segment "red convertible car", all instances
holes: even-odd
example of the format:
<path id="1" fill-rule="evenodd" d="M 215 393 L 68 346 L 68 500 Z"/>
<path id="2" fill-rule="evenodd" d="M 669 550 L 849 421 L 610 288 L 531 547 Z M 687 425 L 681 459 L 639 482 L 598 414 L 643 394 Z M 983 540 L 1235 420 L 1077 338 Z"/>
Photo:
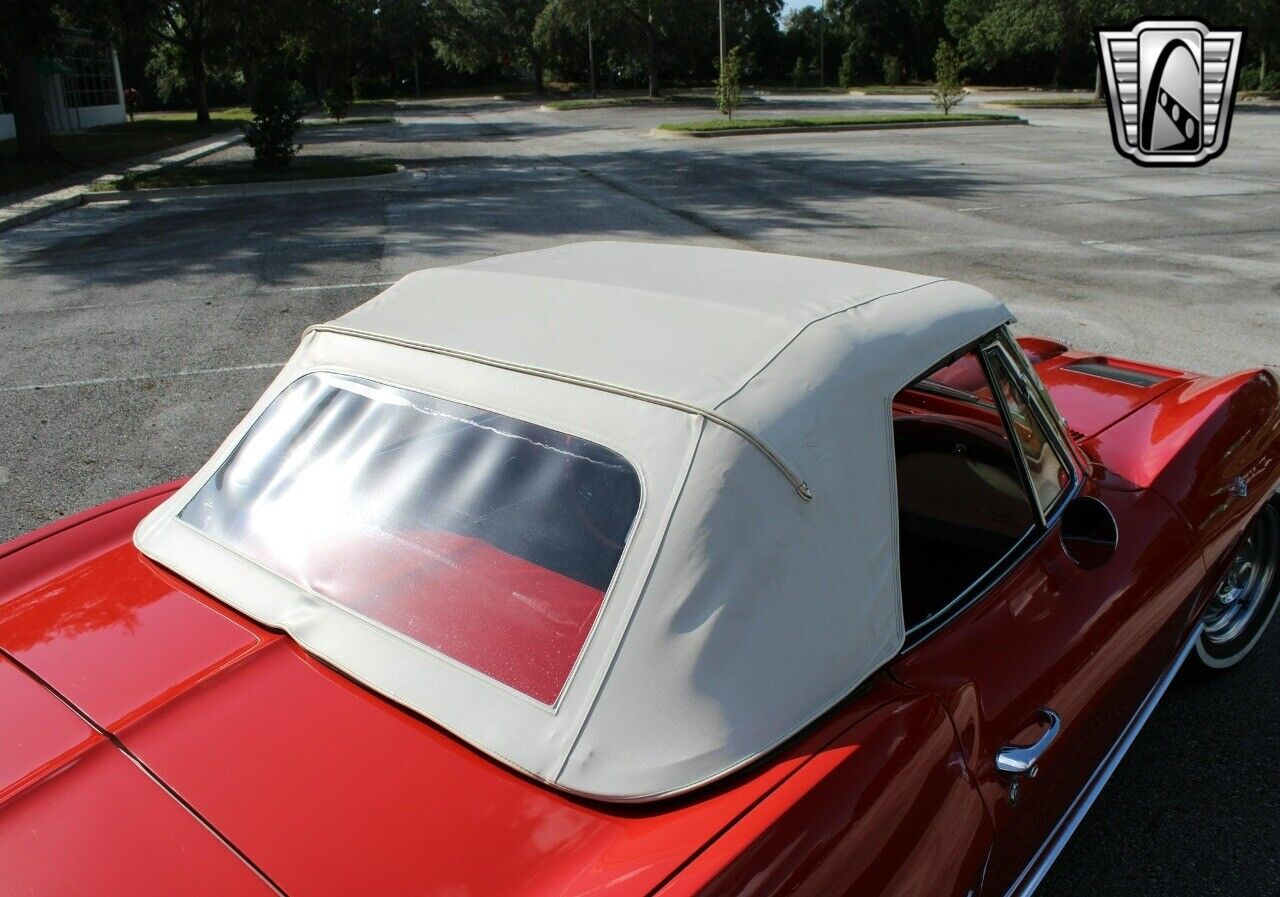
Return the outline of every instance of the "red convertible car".
<path id="1" fill-rule="evenodd" d="M 0 895 L 597 895 L 1025 896 L 1035 889 L 1187 658 L 1217 669 L 1238 663 L 1255 645 L 1278 605 L 1280 392 L 1267 370 L 1214 378 L 1011 337 L 1009 311 L 984 291 L 951 281 L 835 262 L 684 246 L 586 243 L 416 273 L 334 322 L 311 328 L 267 392 L 196 475 L 90 510 L 0 547 Z"/>

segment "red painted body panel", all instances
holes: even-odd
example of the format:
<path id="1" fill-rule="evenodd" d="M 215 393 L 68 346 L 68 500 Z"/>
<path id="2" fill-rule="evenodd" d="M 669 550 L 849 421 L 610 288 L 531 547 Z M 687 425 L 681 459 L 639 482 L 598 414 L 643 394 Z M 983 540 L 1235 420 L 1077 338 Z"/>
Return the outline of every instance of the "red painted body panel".
<path id="1" fill-rule="evenodd" d="M 11 662 L 0 657 L 0 805 L 20 792 L 57 773 L 102 740 L 100 736 L 53 694 Z"/>
<path id="2" fill-rule="evenodd" d="M 1090 437 L 1125 417 L 1163 393 L 1187 383 L 1194 376 L 1170 369 L 1064 349 L 1047 349 L 1043 341 L 1019 341 L 1023 347 L 1033 359 L 1042 359 L 1036 365 L 1037 373 L 1050 394 L 1057 409 L 1068 421 L 1072 429 L 1085 438 Z M 1162 378 L 1158 383 L 1148 386 L 1134 385 L 1074 369 L 1070 365 L 1102 363 L 1121 372 L 1130 371 Z"/>
<path id="3" fill-rule="evenodd" d="M 223 845 L 183 807 L 111 745 L 102 740 L 67 769 L 0 807 L 0 896 L 5 897 L 57 895 L 107 895 L 123 897 L 267 897 L 274 893 L 259 876 Z"/>
<path id="4" fill-rule="evenodd" d="M 110 515 L 114 512 L 138 505 L 149 510 L 183 484 L 185 478 L 149 488 L 73 514 L 0 545 L 0 604 L 9 596 L 41 584 L 97 554 L 105 533 L 107 539 L 114 539 L 119 528 Z M 56 539 L 52 538 L 70 530 L 68 538 Z"/>
<path id="5" fill-rule="evenodd" d="M 1167 498 L 1195 530 L 1210 567 L 1227 552 L 1257 508 L 1258 501 L 1273 493 L 1280 478 L 1280 388 L 1274 375 L 1264 369 L 1220 378 L 1205 378 L 1182 384 L 1089 441 L 1084 447 L 1108 472 L 1112 481 L 1134 488 L 1153 488 Z M 1248 485 L 1249 497 L 1243 500 L 1231 494 L 1231 482 L 1239 476 Z"/>
<path id="6" fill-rule="evenodd" d="M 0 895 L 107 894 L 134 897 L 167 897 L 174 894 L 257 897 L 274 893 L 260 878 L 183 807 L 38 680 L 0 656 Z"/>
<path id="7" fill-rule="evenodd" d="M 1155 493 L 1106 492 L 1088 483 L 1087 492 L 1103 500 L 1116 516 L 1121 540 L 1116 555 L 1101 569 L 1083 572 L 1068 560 L 1054 531 L 994 589 L 944 629 L 890 665 L 892 673 L 906 685 L 941 696 L 955 722 L 967 760 L 991 811 L 997 834 L 985 893 L 1000 895 L 1031 858 L 1120 733 L 1150 687 L 1166 667 L 1182 636 L 1190 601 L 1205 571 L 1188 526 Z M 1000 747 L 1033 743 L 1044 729 L 1036 710 L 1047 706 L 1062 716 L 1062 733 L 1044 758 L 1042 774 L 1023 783 L 1016 808 L 1008 800 L 1008 782 L 993 766 Z"/>
<path id="8" fill-rule="evenodd" d="M 363 690 L 282 639 L 250 660 L 124 733 L 124 742 L 290 893 L 311 895 L 452 893 L 545 895 L 644 894 L 657 885 L 695 850 L 797 767 L 809 754 L 804 748 L 693 799 L 633 807 L 582 802 L 529 782 Z"/>
<path id="9" fill-rule="evenodd" d="M 954 728 L 935 698 L 905 693 L 848 729 L 793 777 L 765 799 L 660 892 L 661 897 L 727 897 L 775 895 L 913 897 L 965 897 L 979 879 L 990 841 L 991 826 L 956 741 Z"/>
<path id="10" fill-rule="evenodd" d="M 175 578 L 161 572 L 127 543 L 117 545 L 42 585 L 0 602 L 0 647 L 47 682 L 104 728 L 119 728 L 258 646 L 265 636 L 207 603 L 192 601 Z M 145 502 L 97 519 L 106 523 L 113 515 L 135 520 L 137 510 L 152 503 Z"/>

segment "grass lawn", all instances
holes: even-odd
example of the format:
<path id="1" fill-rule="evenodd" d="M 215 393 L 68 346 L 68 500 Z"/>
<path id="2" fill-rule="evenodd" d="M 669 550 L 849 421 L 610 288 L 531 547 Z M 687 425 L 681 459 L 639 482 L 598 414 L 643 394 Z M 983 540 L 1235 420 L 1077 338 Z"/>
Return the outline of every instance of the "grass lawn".
<path id="1" fill-rule="evenodd" d="M 18 166 L 13 162 L 14 140 L 0 141 L 0 194 L 31 188 L 81 170 L 95 168 L 147 155 L 221 132 L 235 129 L 252 118 L 248 108 L 239 107 L 212 111 L 210 127 L 197 127 L 194 112 L 159 112 L 139 114 L 134 122 L 100 127 L 72 133 L 54 135 L 54 143 L 64 158 L 60 160 Z"/>
<path id="2" fill-rule="evenodd" d="M 255 168 L 249 161 L 191 165 L 155 172 L 126 176 L 118 181 L 92 186 L 95 192 L 118 190 L 124 191 L 154 188 L 189 187 L 377 175 L 393 173 L 397 165 L 391 160 L 332 156 L 300 156 L 282 171 L 267 171 Z"/>
<path id="3" fill-rule="evenodd" d="M 662 96 L 656 97 L 640 96 L 627 96 L 623 97 L 604 97 L 573 99 L 550 101 L 545 104 L 548 108 L 560 111 L 569 111 L 585 109 L 637 106 L 648 106 L 672 103 L 671 97 Z"/>
<path id="4" fill-rule="evenodd" d="M 195 113 L 189 110 L 143 112 L 136 114 L 134 122 L 121 125 L 111 125 L 93 130 L 104 131 L 134 127 L 145 127 L 160 130 L 175 126 L 196 129 Z M 211 110 L 210 130 L 215 131 L 226 130 L 250 122 L 254 116 L 249 108 L 241 106 L 216 109 Z"/>
<path id="5" fill-rule="evenodd" d="M 924 123 L 954 121 L 986 121 L 1016 119 L 1016 116 L 987 113 L 953 113 L 947 116 L 940 113 L 901 113 L 895 114 L 834 115 L 799 117 L 714 119 L 675 123 L 668 123 L 658 126 L 662 130 L 680 132 L 708 132 L 750 129 L 799 128 L 818 128 L 849 125 L 880 125 L 906 123 Z"/>
<path id="6" fill-rule="evenodd" d="M 1074 108 L 1101 107 L 1105 106 L 1105 102 L 1090 96 L 1083 97 L 1055 97 L 1017 98 L 990 100 L 986 105 L 995 105 L 1019 108 Z"/>

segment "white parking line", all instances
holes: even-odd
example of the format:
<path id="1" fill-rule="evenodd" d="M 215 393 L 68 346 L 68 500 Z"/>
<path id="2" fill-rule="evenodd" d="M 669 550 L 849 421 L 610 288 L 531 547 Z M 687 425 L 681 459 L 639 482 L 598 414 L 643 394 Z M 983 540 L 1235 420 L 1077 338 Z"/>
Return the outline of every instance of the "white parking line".
<path id="1" fill-rule="evenodd" d="M 1152 195 L 1135 197 L 1097 198 L 1055 201 L 1045 200 L 1023 203 L 998 204 L 958 208 L 957 212 L 968 212 L 1007 209 L 1037 208 L 1076 205 L 1145 202 L 1187 202 L 1209 198 L 1265 196 L 1275 194 L 1275 190 L 1211 193 Z"/>
<path id="2" fill-rule="evenodd" d="M 389 286 L 397 281 L 387 281 L 277 287 L 265 287 L 249 292 L 212 294 L 208 295 L 168 297 L 45 308 L 2 310 L 0 315 L 7 316 L 29 314 L 48 314 L 125 307 L 139 305 L 190 302 L 235 298 L 247 298 L 254 295 L 287 292 L 306 292 Z"/>
<path id="3" fill-rule="evenodd" d="M 262 363 L 234 366 L 177 371 L 173 372 L 152 373 L 115 377 L 111 377 L 8 386 L 0 386 L 0 392 L 15 392 L 47 389 L 76 387 L 127 382 L 164 379 L 277 368 L 281 368 L 283 363 Z"/>

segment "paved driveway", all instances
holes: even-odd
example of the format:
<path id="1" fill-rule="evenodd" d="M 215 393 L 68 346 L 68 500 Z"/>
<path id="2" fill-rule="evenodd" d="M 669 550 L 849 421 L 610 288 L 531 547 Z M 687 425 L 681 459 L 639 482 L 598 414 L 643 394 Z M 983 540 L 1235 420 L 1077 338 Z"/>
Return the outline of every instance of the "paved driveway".
<path id="1" fill-rule="evenodd" d="M 1103 111 L 1030 112 L 1032 126 L 659 141 L 645 135 L 659 121 L 706 116 L 698 110 L 604 110 L 549 114 L 527 105 L 475 100 L 425 103 L 405 110 L 399 124 L 306 134 L 307 150 L 393 156 L 426 173 L 411 189 L 230 200 L 177 200 L 87 206 L 0 236 L 0 538 L 9 537 L 84 506 L 194 470 L 268 383 L 306 325 L 346 310 L 413 269 L 581 239 L 614 238 L 704 243 L 807 254 L 931 273 L 976 283 L 1007 299 L 1023 327 L 1084 346 L 1215 372 L 1280 361 L 1280 111 L 1240 108 L 1226 156 L 1197 171 L 1142 170 L 1114 154 Z M 1175 686 L 1047 882 L 1042 895 L 1270 895 L 1280 892 L 1280 643 L 1274 630 L 1258 657 L 1227 676 Z M 782 98 L 750 114 L 916 108 L 923 99 Z"/>

